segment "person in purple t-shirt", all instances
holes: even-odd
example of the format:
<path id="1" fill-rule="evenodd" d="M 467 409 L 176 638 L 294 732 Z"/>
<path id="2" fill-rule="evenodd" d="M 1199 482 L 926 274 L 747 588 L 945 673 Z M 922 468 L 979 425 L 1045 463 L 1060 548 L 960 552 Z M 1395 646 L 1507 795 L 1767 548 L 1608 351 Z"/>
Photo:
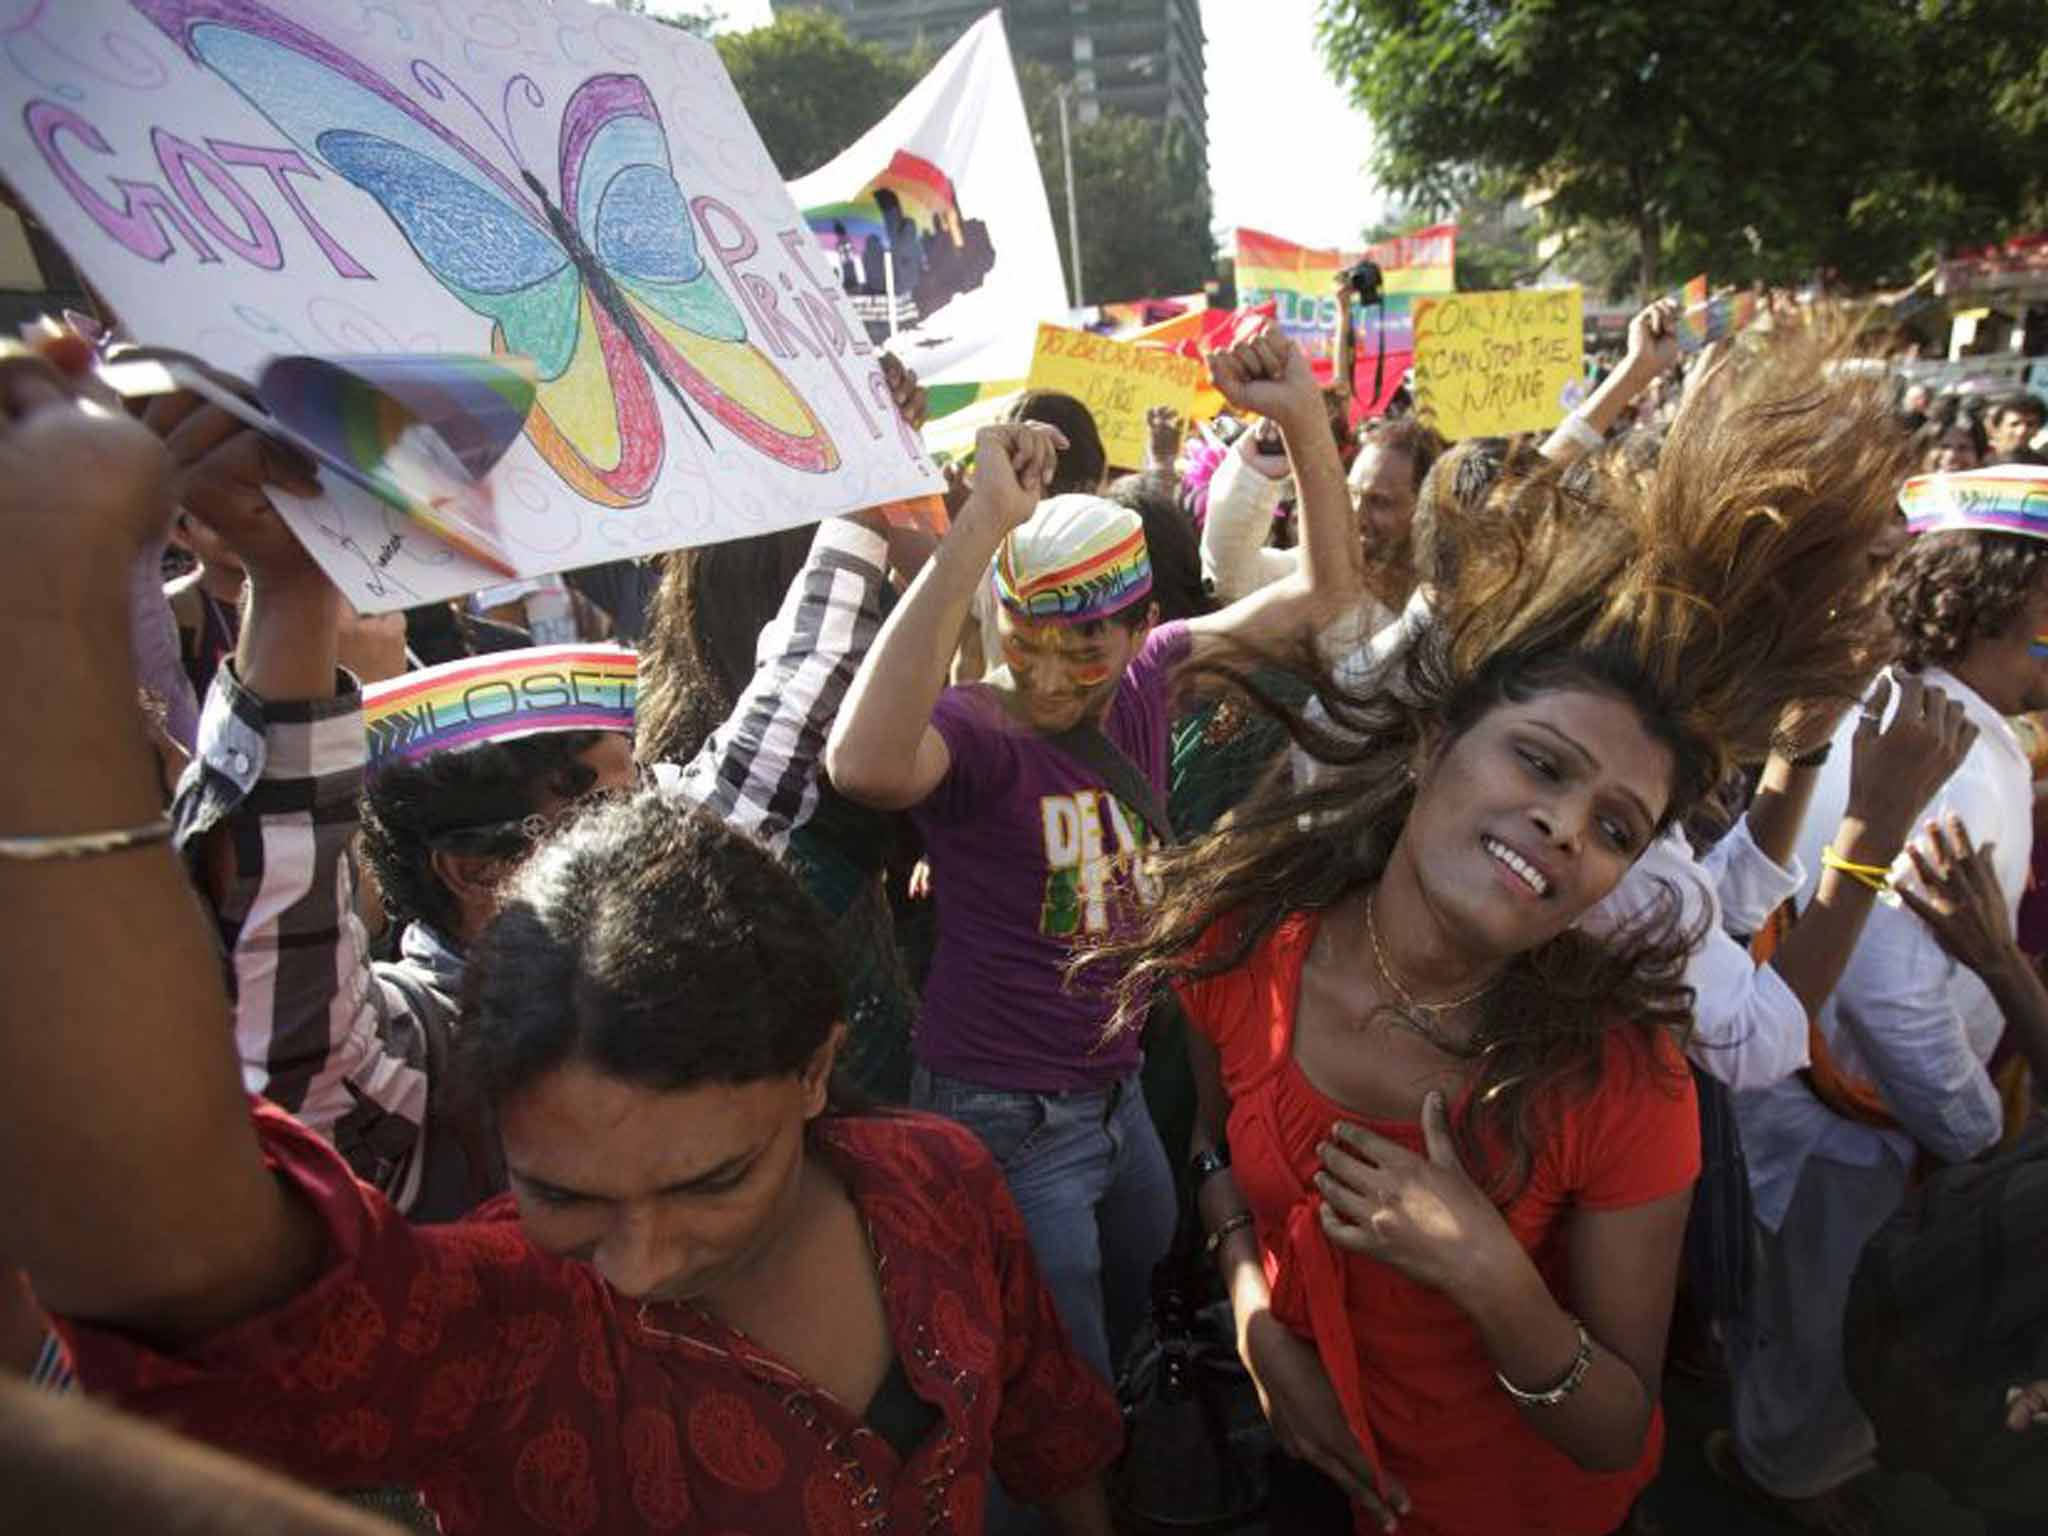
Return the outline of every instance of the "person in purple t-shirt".
<path id="1" fill-rule="evenodd" d="M 1234 646 L 1280 652 L 1354 610 L 1362 597 L 1344 476 L 1308 364 L 1291 342 L 1271 331 L 1213 358 L 1215 381 L 1232 405 L 1280 424 L 1301 494 L 1304 557 L 1296 573 L 1216 615 L 1158 626 L 1141 519 L 1102 497 L 1063 494 L 1041 502 L 1063 439 L 1034 423 L 992 427 L 979 433 L 973 490 L 938 552 L 890 616 L 851 689 L 827 745 L 827 773 L 842 795 L 884 809 L 910 809 L 925 837 L 937 905 L 938 941 L 918 1032 L 912 1104 L 947 1114 L 977 1131 L 1004 1169 L 1054 1297 L 1081 1353 L 1108 1378 L 1142 1317 L 1151 1269 L 1170 1243 L 1175 1216 L 1171 1175 L 1139 1090 L 1136 1032 L 1112 1033 L 1111 978 L 1096 971 L 1067 986 L 1076 947 L 1107 937 L 1150 892 L 1140 852 L 1157 839 L 1147 804 L 1133 804 L 1140 773 L 1163 802 L 1174 672 Z M 1004 664 L 978 685 L 945 687 L 956 644 L 981 582 L 993 581 Z M 1101 768 L 1104 738 L 1136 768 L 1125 776 Z M 1092 754 L 1074 739 L 1096 731 Z"/>

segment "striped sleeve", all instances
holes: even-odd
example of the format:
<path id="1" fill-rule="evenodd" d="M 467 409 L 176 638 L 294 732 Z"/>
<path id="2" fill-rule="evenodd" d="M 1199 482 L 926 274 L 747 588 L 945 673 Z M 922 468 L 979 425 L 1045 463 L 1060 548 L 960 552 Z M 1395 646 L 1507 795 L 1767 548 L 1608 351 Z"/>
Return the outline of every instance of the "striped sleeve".
<path id="1" fill-rule="evenodd" d="M 426 1029 L 402 990 L 386 985 L 373 970 L 367 933 L 356 912 L 353 852 L 366 752 L 360 697 L 351 681 L 332 699 L 270 703 L 241 686 L 229 661 L 220 668 L 202 714 L 197 748 L 173 809 L 177 843 L 213 911 L 228 964 L 235 1042 L 246 1088 L 285 1109 L 337 1146 L 357 1173 L 405 1209 L 417 1193 L 428 1100 Z"/>
<path id="2" fill-rule="evenodd" d="M 820 763 L 831 725 L 882 624 L 881 599 L 888 553 L 885 539 L 840 518 L 821 524 L 810 553 L 758 645 L 756 670 L 732 711 L 679 776 L 678 792 L 729 822 L 759 836 L 779 850 L 816 809 Z"/>

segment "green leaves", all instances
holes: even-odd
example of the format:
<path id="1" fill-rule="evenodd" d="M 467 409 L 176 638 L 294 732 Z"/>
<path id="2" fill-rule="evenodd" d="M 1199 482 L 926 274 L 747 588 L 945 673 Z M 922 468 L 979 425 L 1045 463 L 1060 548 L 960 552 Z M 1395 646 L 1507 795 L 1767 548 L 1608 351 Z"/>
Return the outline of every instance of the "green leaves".
<path id="1" fill-rule="evenodd" d="M 1956 0 L 1907 6 L 1896 0 L 1837 0 L 1799 7 L 1763 0 L 1323 0 L 1318 32 L 1330 66 L 1376 123 L 1376 174 L 1391 190 L 1421 200 L 1443 192 L 1461 167 L 1553 190 L 1547 212 L 1555 228 L 1608 224 L 1637 232 L 1637 267 L 1796 282 L 1824 268 L 1855 284 L 1903 279 L 1939 240 L 1974 241 L 2011 233 L 2048 206 L 2048 7 L 2037 0 Z"/>

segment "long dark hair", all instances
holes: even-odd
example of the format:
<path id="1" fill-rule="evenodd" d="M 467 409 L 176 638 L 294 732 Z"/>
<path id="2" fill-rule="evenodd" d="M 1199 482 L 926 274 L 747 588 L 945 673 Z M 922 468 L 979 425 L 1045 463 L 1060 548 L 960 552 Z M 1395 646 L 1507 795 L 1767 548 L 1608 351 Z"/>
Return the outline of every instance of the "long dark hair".
<path id="1" fill-rule="evenodd" d="M 1313 654 L 1289 659 L 1322 700 L 1325 720 L 1311 720 L 1260 682 L 1253 657 L 1227 658 L 1196 679 L 1240 689 L 1280 721 L 1321 772 L 1296 785 L 1282 769 L 1207 838 L 1157 855 L 1160 900 L 1139 928 L 1103 951 L 1123 963 L 1119 1021 L 1139 1019 L 1157 986 L 1234 969 L 1289 912 L 1326 909 L 1382 875 L 1416 801 L 1414 770 L 1426 749 L 1455 741 L 1494 707 L 1564 689 L 1593 688 L 1627 700 L 1674 760 L 1664 826 L 1683 816 L 1737 762 L 1764 756 L 1787 706 L 1854 699 L 1880 657 L 1885 625 L 1866 556 L 1891 516 L 1901 449 L 1880 390 L 1852 376 L 1829 378 L 1811 349 L 1782 344 L 1677 422 L 1653 477 L 1613 461 L 1562 474 L 1547 464 L 1512 463 L 1460 530 L 1453 569 L 1434 594 L 1437 619 L 1407 648 L 1396 671 L 1348 688 Z M 1599 1079 L 1610 1031 L 1684 1033 L 1691 1013 L 1682 967 L 1699 934 L 1685 930 L 1675 890 L 1604 938 L 1573 930 L 1514 958 L 1480 1006 L 1473 1098 L 1456 1127 L 1465 1159 L 1503 1199 L 1526 1179 L 1553 1112 Z"/>
<path id="2" fill-rule="evenodd" d="M 817 529 L 808 526 L 674 552 L 664 557 L 641 658 L 635 734 L 636 757 L 641 763 L 688 762 L 729 713 L 753 672 L 758 636 L 773 618 L 808 554 Z"/>
<path id="3" fill-rule="evenodd" d="M 570 1060 L 587 1062 L 608 1075 L 666 1093 L 712 1082 L 738 1084 L 794 1075 L 810 1062 L 846 1011 L 822 913 L 766 847 L 712 815 L 653 789 L 591 808 L 549 841 L 520 871 L 470 960 L 460 1066 L 465 1088 L 493 1105 Z"/>

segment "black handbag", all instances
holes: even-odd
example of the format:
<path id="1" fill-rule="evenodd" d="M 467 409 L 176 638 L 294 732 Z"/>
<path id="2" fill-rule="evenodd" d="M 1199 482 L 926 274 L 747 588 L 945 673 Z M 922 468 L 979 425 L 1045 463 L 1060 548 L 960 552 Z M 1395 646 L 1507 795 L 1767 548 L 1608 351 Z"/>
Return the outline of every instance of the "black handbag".
<path id="1" fill-rule="evenodd" d="M 1121 1530 L 1182 1536 L 1235 1531 L 1257 1521 L 1268 1505 L 1273 1437 L 1259 1405 L 1256 1388 L 1237 1355 L 1231 1306 L 1210 1271 L 1198 1244 L 1178 1243 L 1153 1273 L 1150 1318 L 1133 1345 L 1117 1389 L 1126 1431 L 1124 1452 L 1109 1474 L 1108 1493 Z"/>

